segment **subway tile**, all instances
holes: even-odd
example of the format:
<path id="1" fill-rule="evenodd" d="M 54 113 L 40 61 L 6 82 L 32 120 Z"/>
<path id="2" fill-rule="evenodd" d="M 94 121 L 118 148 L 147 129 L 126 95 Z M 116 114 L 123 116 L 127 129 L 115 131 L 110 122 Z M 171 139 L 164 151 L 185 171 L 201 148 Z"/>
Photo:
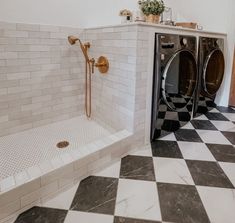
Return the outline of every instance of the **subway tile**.
<path id="1" fill-rule="evenodd" d="M 49 25 L 40 25 L 40 31 L 47 32 L 59 32 L 60 28 L 61 27 Z"/>
<path id="2" fill-rule="evenodd" d="M 29 59 L 8 59 L 6 62 L 6 66 L 18 66 L 25 65 L 29 65 L 30 63 Z"/>
<path id="3" fill-rule="evenodd" d="M 1 194 L 0 205 L 0 207 L 7 205 L 9 203 L 13 202 L 17 200 L 21 197 L 39 189 L 40 187 L 40 179 L 36 179 L 29 182 L 28 183 L 18 187 L 16 187 L 13 189 L 7 192 Z"/>
<path id="4" fill-rule="evenodd" d="M 50 51 L 50 47 L 45 45 L 32 45 L 31 47 L 30 45 L 29 51 L 34 52 L 49 52 Z"/>
<path id="5" fill-rule="evenodd" d="M 4 179 L 0 181 L 0 190 L 1 192 L 6 191 L 14 187 L 15 185 L 15 180 L 13 176 L 8 176 L 10 177 L 4 178 Z"/>
<path id="6" fill-rule="evenodd" d="M 16 87 L 12 87 L 8 88 L 8 93 L 11 94 L 24 92 L 32 90 L 31 89 L 31 87 L 29 86 L 20 86 Z"/>
<path id="7" fill-rule="evenodd" d="M 7 30 L 16 30 L 16 24 L 14 23 L 2 22 L 1 20 L 0 25 L 0 29 Z"/>
<path id="8" fill-rule="evenodd" d="M 29 38 L 37 38 L 42 39 L 40 38 L 44 39 L 42 38 L 46 39 L 44 38 L 50 38 L 50 32 L 45 32 L 39 31 L 41 32 L 29 32 Z"/>
<path id="9" fill-rule="evenodd" d="M 30 77 L 30 73 L 29 72 L 26 72 L 22 73 L 11 73 L 7 74 L 7 79 L 10 80 L 16 80 L 29 79 Z"/>
<path id="10" fill-rule="evenodd" d="M 23 31 L 38 31 L 40 30 L 40 26 L 35 24 L 29 24 L 20 23 L 16 24 L 17 31 L 18 30 Z"/>
<path id="11" fill-rule="evenodd" d="M 17 185 L 21 185 L 26 183 L 29 179 L 29 177 L 26 171 L 22 171 L 22 172 L 15 174 L 14 176 L 16 184 Z"/>
<path id="12" fill-rule="evenodd" d="M 0 52 L 0 59 L 14 59 L 18 58 L 18 54 L 15 52 Z"/>
<path id="13" fill-rule="evenodd" d="M 7 205 L 0 207 L 0 220 L 5 218 L 16 212 L 20 209 L 20 201 L 19 199 L 15 199 L 14 202 L 8 203 L 5 204 Z"/>
<path id="14" fill-rule="evenodd" d="M 27 38 L 28 36 L 28 32 L 26 31 L 20 31 L 8 30 L 4 30 L 4 36 L 7 37 L 23 37 Z"/>

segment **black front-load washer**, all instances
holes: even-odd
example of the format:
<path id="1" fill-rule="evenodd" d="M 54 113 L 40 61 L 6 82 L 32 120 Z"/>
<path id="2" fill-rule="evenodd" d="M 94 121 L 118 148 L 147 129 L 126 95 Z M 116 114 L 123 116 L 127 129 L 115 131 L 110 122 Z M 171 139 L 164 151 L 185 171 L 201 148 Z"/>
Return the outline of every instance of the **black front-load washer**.
<path id="1" fill-rule="evenodd" d="M 216 38 L 200 37 L 199 39 L 198 62 L 199 77 L 197 90 L 195 102 L 194 115 L 197 116 L 204 114 L 216 107 L 215 100 L 216 95 L 222 83 L 224 75 L 225 69 L 224 46 L 224 40 Z"/>
<path id="2" fill-rule="evenodd" d="M 151 142 L 162 136 L 168 134 L 177 130 L 191 120 L 193 113 L 193 101 L 198 77 L 196 56 L 197 52 L 197 37 L 167 34 L 156 34 L 155 49 L 155 58 L 153 80 L 152 112 L 151 129 Z"/>

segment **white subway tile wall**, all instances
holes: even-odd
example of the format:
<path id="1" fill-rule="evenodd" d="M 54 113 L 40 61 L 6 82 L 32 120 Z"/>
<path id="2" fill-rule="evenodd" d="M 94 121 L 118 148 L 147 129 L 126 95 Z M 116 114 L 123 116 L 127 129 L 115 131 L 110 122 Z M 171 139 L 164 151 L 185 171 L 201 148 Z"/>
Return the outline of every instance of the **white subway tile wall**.
<path id="1" fill-rule="evenodd" d="M 84 59 L 78 46 L 69 46 L 67 39 L 68 35 L 79 35 L 82 40 L 84 37 L 83 30 L 78 28 L 61 27 L 57 26 L 22 24 L 0 22 L 0 124 L 0 136 L 6 135 L 14 133 L 58 121 L 68 119 L 83 114 L 84 106 Z"/>
<path id="2" fill-rule="evenodd" d="M 108 28 L 86 29 L 85 34 L 86 40 L 88 40 L 92 43 L 92 47 L 90 51 L 93 57 L 97 58 L 101 55 L 108 57 L 110 64 L 110 72 L 106 75 L 100 75 L 96 70 L 96 75 L 93 76 L 93 102 L 94 116 L 97 120 L 108 124 L 117 129 L 126 129 L 133 132 L 136 138 L 136 143 L 143 144 L 145 139 L 146 123 L 147 98 L 146 97 L 148 89 L 147 84 L 149 77 L 151 77 L 153 72 L 152 67 L 149 67 L 149 62 L 152 58 L 154 51 L 152 43 L 154 39 L 155 30 L 148 27 L 146 28 L 141 26 L 133 25 L 131 26 L 119 26 Z"/>
<path id="3" fill-rule="evenodd" d="M 99 121 L 109 125 L 116 129 L 126 129 L 133 132 L 134 123 L 135 93 L 136 69 L 136 58 L 137 36 L 137 29 L 133 29 L 133 27 L 125 27 L 102 28 L 92 29 L 86 29 L 85 32 L 86 40 L 91 42 L 92 46 L 90 50 L 91 57 L 97 58 L 102 55 L 107 57 L 109 59 L 110 67 L 108 74 L 102 75 L 96 70 L 94 77 L 93 75 L 92 89 L 93 93 L 92 98 L 93 103 L 94 117 Z"/>

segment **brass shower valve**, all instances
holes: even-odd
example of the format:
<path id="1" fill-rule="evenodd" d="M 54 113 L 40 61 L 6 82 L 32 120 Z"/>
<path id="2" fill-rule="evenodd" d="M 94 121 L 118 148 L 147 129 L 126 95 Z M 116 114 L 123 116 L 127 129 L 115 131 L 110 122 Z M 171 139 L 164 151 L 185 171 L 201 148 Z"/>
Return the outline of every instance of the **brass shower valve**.
<path id="1" fill-rule="evenodd" d="M 92 66 L 92 73 L 94 73 L 94 67 L 97 67 L 99 71 L 99 72 L 103 74 L 108 72 L 109 68 L 109 63 L 107 58 L 103 56 L 100 56 L 97 61 L 97 63 L 94 58 L 90 59 L 90 62 Z"/>

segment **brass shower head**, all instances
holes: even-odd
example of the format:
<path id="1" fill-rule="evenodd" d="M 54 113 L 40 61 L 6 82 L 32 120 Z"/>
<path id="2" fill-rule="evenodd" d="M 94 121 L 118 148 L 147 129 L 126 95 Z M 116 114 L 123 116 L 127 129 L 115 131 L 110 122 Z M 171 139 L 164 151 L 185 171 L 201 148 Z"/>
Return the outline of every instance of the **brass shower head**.
<path id="1" fill-rule="evenodd" d="M 68 40 L 71 45 L 74 45 L 79 39 L 77 37 L 73 36 L 68 36 Z"/>
<path id="2" fill-rule="evenodd" d="M 71 45 L 73 45 L 78 41 L 79 41 L 80 47 L 82 51 L 87 62 L 89 63 L 89 57 L 87 53 L 87 49 L 90 48 L 90 44 L 89 42 L 84 44 L 82 43 L 80 39 L 74 36 L 68 36 L 68 40 Z"/>

